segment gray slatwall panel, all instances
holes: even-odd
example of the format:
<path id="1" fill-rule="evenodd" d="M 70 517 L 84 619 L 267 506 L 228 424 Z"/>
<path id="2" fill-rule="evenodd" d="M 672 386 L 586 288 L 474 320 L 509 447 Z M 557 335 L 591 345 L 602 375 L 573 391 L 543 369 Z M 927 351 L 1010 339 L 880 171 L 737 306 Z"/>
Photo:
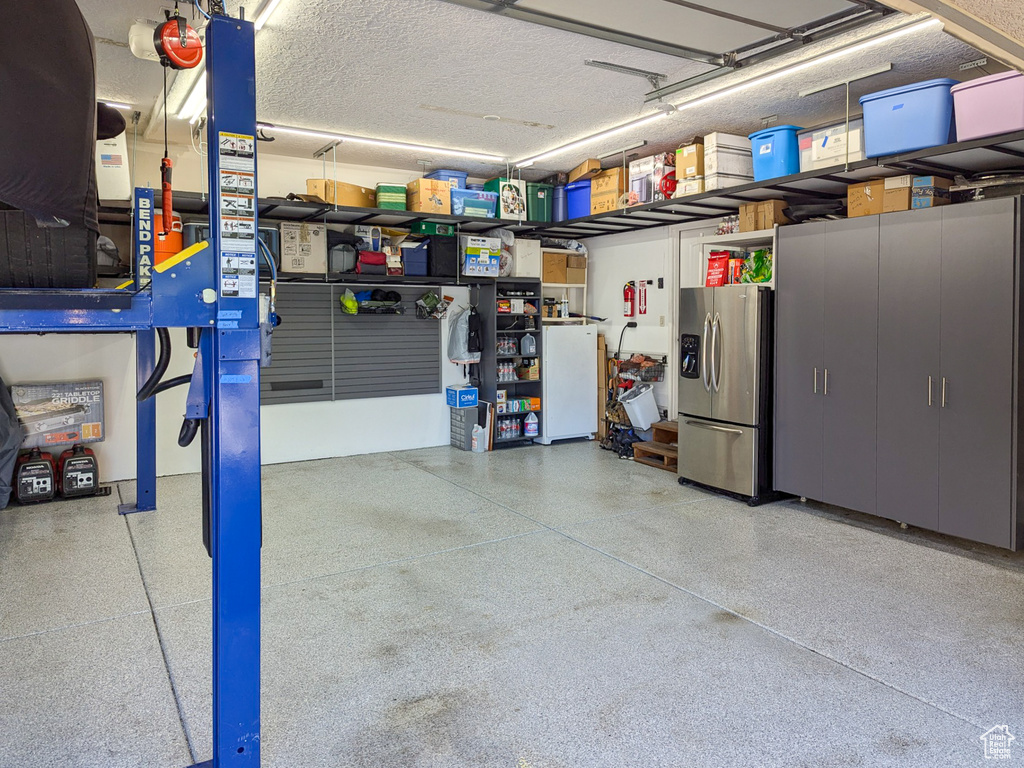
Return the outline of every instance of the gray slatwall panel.
<path id="1" fill-rule="evenodd" d="M 339 298 L 346 286 L 317 284 L 282 283 L 278 285 L 277 307 L 283 321 L 273 336 L 273 366 L 262 371 L 261 403 L 271 404 L 431 394 L 440 393 L 440 324 L 433 320 L 420 320 L 415 317 L 413 303 L 428 287 L 389 287 L 402 295 L 408 314 L 403 316 L 373 315 L 348 316 L 341 313 Z M 309 388 L 310 381 L 321 381 L 320 386 Z M 352 286 L 353 290 L 365 290 L 367 286 Z"/>
<path id="2" fill-rule="evenodd" d="M 328 285 L 278 283 L 277 308 L 283 322 L 275 331 L 273 337 L 273 365 L 261 372 L 261 403 L 273 404 L 332 400 L 333 377 L 331 325 L 332 293 Z M 320 385 L 310 388 L 306 383 L 319 380 Z"/>
<path id="3" fill-rule="evenodd" d="M 408 315 L 369 315 L 349 316 L 336 312 L 334 322 L 335 399 L 353 399 L 439 393 L 441 388 L 440 373 L 440 325 L 438 321 L 416 319 L 413 304 L 428 288 L 418 286 L 395 288 L 402 296 Z M 345 288 L 338 287 L 337 297 Z"/>

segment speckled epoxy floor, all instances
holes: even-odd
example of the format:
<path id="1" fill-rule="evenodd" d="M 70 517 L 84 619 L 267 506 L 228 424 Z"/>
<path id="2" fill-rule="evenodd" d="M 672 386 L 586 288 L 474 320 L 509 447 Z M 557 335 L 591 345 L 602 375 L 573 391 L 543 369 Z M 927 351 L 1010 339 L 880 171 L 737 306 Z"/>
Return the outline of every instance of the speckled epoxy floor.
<path id="1" fill-rule="evenodd" d="M 985 766 L 980 734 L 996 724 L 1024 733 L 1024 558 L 794 502 L 754 508 L 676 484 L 672 475 L 618 459 L 587 442 L 475 455 L 442 448 L 265 467 L 263 765 L 283 768 L 442 767 L 573 768 L 679 766 Z M 0 511 L 0 768 L 181 766 L 210 757 L 209 563 L 200 540 L 198 476 L 161 479 L 158 512 L 119 518 L 116 497 Z"/>

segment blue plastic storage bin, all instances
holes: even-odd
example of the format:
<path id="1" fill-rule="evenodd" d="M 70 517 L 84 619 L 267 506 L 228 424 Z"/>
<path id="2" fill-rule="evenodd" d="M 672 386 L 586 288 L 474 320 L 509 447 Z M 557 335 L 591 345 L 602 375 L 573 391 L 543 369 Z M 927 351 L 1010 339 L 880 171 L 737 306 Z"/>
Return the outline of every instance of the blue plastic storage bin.
<path id="1" fill-rule="evenodd" d="M 799 148 L 797 134 L 802 128 L 791 125 L 781 125 L 749 135 L 753 157 L 753 169 L 755 182 L 799 173 Z"/>
<path id="2" fill-rule="evenodd" d="M 466 186 L 467 189 L 475 191 L 484 191 L 484 185 L 476 183 L 468 183 Z"/>
<path id="3" fill-rule="evenodd" d="M 939 78 L 865 95 L 859 99 L 864 115 L 865 153 L 868 158 L 914 151 L 955 141 L 955 126 L 953 120 L 953 100 L 951 89 L 958 81 L 946 78 Z"/>
<path id="4" fill-rule="evenodd" d="M 465 189 L 453 189 L 451 191 L 451 214 L 457 216 L 472 216 L 484 218 L 494 218 L 497 205 L 498 194 L 494 192 L 480 191 Z"/>
<path id="5" fill-rule="evenodd" d="M 552 221 L 555 222 L 565 221 L 567 217 L 567 207 L 566 190 L 565 185 L 558 185 L 554 187 L 552 210 Z"/>
<path id="6" fill-rule="evenodd" d="M 423 178 L 441 180 L 445 180 L 451 182 L 453 188 L 466 189 L 468 173 L 452 170 L 448 170 L 440 169 L 427 174 Z"/>
<path id="7" fill-rule="evenodd" d="M 574 219 L 591 215 L 591 179 L 580 180 L 567 184 L 565 188 L 567 201 L 567 219 Z"/>

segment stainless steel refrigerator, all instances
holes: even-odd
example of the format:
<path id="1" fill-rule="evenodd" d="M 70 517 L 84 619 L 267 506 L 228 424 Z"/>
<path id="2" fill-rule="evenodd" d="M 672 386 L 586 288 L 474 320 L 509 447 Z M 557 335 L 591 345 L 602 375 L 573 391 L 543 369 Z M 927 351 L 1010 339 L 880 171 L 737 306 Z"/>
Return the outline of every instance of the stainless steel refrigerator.
<path id="1" fill-rule="evenodd" d="M 766 286 L 736 285 L 717 288 L 682 289 L 680 294 L 678 472 L 680 483 L 692 482 L 745 498 L 751 505 L 763 502 L 771 492 L 771 345 L 773 294 Z"/>

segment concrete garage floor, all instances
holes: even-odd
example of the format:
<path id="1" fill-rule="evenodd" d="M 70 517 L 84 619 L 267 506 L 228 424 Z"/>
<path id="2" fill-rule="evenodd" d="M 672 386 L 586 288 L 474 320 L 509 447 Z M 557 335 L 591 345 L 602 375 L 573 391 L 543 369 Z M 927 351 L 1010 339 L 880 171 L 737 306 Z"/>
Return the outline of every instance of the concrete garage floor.
<path id="1" fill-rule="evenodd" d="M 981 733 L 1003 723 L 1019 738 L 1012 759 L 1024 760 L 1024 559 L 786 501 L 755 509 L 677 484 L 670 474 L 621 460 L 587 442 L 475 455 L 444 448 L 265 467 L 263 765 L 283 768 L 499 766 L 511 768 L 985 765 Z M 115 513 L 117 497 L 0 512 L 0 767 L 177 767 L 211 757 L 209 563 L 201 544 L 198 476 L 161 479 L 158 512 L 122 518 Z"/>

